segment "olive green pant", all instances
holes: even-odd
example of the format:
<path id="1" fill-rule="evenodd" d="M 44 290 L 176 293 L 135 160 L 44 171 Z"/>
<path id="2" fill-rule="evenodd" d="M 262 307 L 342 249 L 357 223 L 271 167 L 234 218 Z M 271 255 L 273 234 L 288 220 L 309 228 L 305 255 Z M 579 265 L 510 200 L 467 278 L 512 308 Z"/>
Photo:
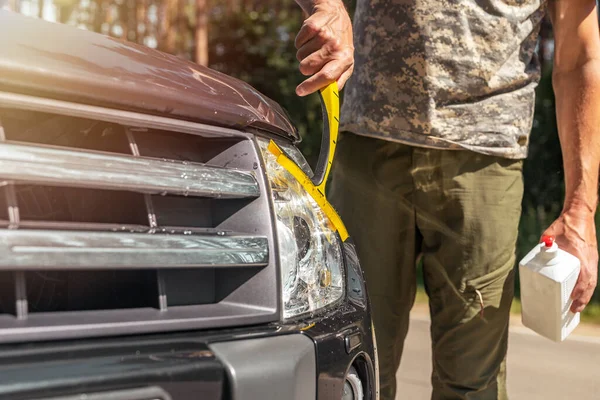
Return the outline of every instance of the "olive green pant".
<path id="1" fill-rule="evenodd" d="M 339 139 L 329 198 L 339 212 L 356 244 L 359 257 L 365 272 L 378 346 L 382 400 L 394 400 L 396 392 L 396 372 L 400 364 L 404 342 L 409 326 L 409 313 L 415 300 L 417 259 L 422 256 L 425 288 L 429 298 L 433 362 L 432 399 L 491 399 L 506 399 L 506 358 L 510 307 L 513 298 L 515 251 L 523 190 L 522 162 L 492 157 L 466 151 L 425 149 L 344 133 Z M 398 398 L 403 398 L 401 385 L 397 390 Z"/>

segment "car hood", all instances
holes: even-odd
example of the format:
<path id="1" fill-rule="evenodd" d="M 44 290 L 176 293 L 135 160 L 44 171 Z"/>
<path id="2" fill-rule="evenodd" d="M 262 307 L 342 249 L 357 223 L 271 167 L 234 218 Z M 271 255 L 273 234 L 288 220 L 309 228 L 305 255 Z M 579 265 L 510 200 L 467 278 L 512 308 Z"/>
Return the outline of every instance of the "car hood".
<path id="1" fill-rule="evenodd" d="M 94 105 L 142 112 L 239 129 L 254 127 L 298 140 L 298 133 L 280 106 L 246 83 L 192 62 L 145 47 L 65 25 L 47 22 L 5 11 L 0 12 L 0 90 L 30 94 Z"/>

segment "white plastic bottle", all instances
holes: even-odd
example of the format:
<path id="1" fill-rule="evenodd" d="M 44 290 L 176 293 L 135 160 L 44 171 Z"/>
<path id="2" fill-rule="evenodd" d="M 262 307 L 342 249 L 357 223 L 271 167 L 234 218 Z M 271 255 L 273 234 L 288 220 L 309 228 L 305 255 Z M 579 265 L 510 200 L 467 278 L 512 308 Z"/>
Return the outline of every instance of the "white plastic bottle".
<path id="1" fill-rule="evenodd" d="M 578 258 L 558 248 L 553 237 L 544 237 L 541 243 L 522 259 L 519 266 L 521 295 L 522 317 L 523 324 L 537 333 L 556 342 L 562 342 L 571 334 L 580 321 L 580 313 L 571 313 L 570 308 L 572 303 L 571 294 L 579 276 L 580 270 L 580 262 Z"/>

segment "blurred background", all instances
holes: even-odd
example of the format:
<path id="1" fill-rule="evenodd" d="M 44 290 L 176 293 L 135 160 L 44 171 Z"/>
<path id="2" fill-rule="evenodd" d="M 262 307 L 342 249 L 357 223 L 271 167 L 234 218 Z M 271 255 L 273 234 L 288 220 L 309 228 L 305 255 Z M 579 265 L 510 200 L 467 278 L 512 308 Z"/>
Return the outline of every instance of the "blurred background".
<path id="1" fill-rule="evenodd" d="M 301 148 L 310 162 L 314 162 L 319 150 L 321 129 L 321 112 L 318 96 L 296 97 L 294 90 L 303 78 L 297 70 L 298 63 L 295 57 L 294 38 L 302 23 L 303 15 L 294 0 L 0 0 L 0 8 L 9 9 L 30 16 L 66 24 L 135 42 L 197 62 L 246 81 L 268 96 L 277 101 L 287 110 L 303 138 Z M 551 80 L 553 41 L 550 23 L 546 20 L 542 25 L 538 51 L 542 66 L 542 79 L 537 91 L 536 112 L 529 157 L 525 165 L 525 191 L 518 247 L 518 260 L 538 242 L 540 234 L 560 213 L 564 193 L 562 161 L 556 125 Z M 592 305 L 585 310 L 584 320 L 600 323 L 600 291 L 596 291 Z M 352 13 L 355 0 L 346 0 L 347 8 Z M 515 302 L 515 312 L 519 309 L 518 298 Z M 421 291 L 420 298 L 425 299 Z"/>

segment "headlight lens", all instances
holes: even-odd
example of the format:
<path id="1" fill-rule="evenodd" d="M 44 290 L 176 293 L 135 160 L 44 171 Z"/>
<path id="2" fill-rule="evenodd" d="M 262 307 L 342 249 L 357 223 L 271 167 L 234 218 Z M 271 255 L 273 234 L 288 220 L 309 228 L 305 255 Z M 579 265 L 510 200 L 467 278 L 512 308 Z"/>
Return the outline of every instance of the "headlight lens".
<path id="1" fill-rule="evenodd" d="M 276 157 L 268 151 L 268 141 L 259 139 L 259 144 L 265 161 L 266 171 L 270 184 L 277 221 L 276 228 L 279 247 L 279 259 L 281 268 L 284 318 L 290 318 L 316 311 L 341 299 L 344 295 L 343 260 L 341 245 L 338 235 L 332 228 L 329 220 L 320 207 L 296 179 L 276 161 Z M 296 159 L 303 159 L 301 153 L 295 148 L 286 147 L 286 153 L 298 152 L 289 158 Z"/>

